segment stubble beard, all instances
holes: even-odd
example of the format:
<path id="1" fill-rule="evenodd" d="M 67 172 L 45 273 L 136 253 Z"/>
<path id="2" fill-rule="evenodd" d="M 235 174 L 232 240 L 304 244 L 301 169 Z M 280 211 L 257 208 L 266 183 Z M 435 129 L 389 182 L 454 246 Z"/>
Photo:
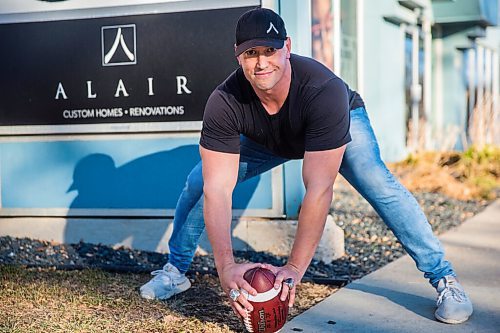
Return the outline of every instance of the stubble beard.
<path id="1" fill-rule="evenodd" d="M 273 89 L 278 83 L 280 79 L 276 77 L 278 73 L 277 72 L 273 72 L 271 77 L 268 78 L 264 80 L 255 79 L 253 82 L 254 89 L 258 89 L 262 91 L 268 91 Z"/>

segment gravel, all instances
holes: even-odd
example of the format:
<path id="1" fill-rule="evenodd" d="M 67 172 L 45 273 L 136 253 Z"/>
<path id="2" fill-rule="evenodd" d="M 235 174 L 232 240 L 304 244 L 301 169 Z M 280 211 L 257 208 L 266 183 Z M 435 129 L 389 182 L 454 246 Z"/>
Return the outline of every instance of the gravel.
<path id="1" fill-rule="evenodd" d="M 400 257 L 405 253 L 400 244 L 366 201 L 348 187 L 342 187 L 337 191 L 332 210 L 336 223 L 345 231 L 346 256 L 329 263 L 313 261 L 305 275 L 305 280 L 312 280 L 317 283 L 340 285 L 359 278 L 375 270 Z M 147 272 L 161 268 L 168 258 L 167 254 L 121 248 L 115 248 L 100 244 L 91 244 L 82 242 L 74 244 L 60 244 L 24 238 L 7 237 L 0 237 L 0 264 L 22 265 L 29 267 L 54 267 L 58 269 L 71 269 L 98 268 L 109 271 L 134 272 Z M 434 231 L 439 234 L 460 224 L 483 209 L 490 202 L 484 201 L 459 201 L 437 193 L 416 193 L 416 198 L 424 210 Z M 282 266 L 288 258 L 276 256 L 262 252 L 235 252 L 235 258 L 239 261 L 265 262 Z M 215 274 L 213 255 L 197 255 L 188 274 L 193 275 L 202 273 Z"/>

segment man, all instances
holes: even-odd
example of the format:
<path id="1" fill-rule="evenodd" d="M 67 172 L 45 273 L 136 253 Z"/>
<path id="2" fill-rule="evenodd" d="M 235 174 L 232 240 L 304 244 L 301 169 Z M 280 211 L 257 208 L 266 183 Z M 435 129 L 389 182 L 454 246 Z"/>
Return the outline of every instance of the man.
<path id="1" fill-rule="evenodd" d="M 169 261 L 163 269 L 152 273 L 155 277 L 140 289 L 143 298 L 166 299 L 189 288 L 191 283 L 185 276 L 194 255 L 200 236 L 204 229 L 203 214 L 222 288 L 230 297 L 234 312 L 242 317 L 251 307 L 240 290 L 255 294 L 255 290 L 243 279 L 243 273 L 252 267 L 261 266 L 267 267 L 277 274 L 276 289 L 283 283 L 282 299 L 290 292 L 290 306 L 294 304 L 295 283 L 300 281 L 309 264 L 321 236 L 332 197 L 332 186 L 339 171 L 373 207 L 392 231 L 438 293 L 436 319 L 448 323 L 462 323 L 472 314 L 472 305 L 456 278 L 451 264 L 445 260 L 442 248 L 415 199 L 392 175 L 381 160 L 379 149 L 361 97 L 324 66 L 312 59 L 291 54 L 291 42 L 281 18 L 271 10 L 258 8 L 242 15 L 237 23 L 235 53 L 240 66 L 211 95 L 206 106 L 200 142 L 201 162 L 191 171 L 177 205 L 174 220 L 174 231 L 169 242 L 170 252 Z M 289 160 L 303 158 L 303 179 L 306 190 L 300 213 L 297 232 L 288 263 L 282 267 L 259 264 L 235 264 L 232 252 L 230 232 L 231 215 L 231 195 L 235 184 L 266 171 Z"/>

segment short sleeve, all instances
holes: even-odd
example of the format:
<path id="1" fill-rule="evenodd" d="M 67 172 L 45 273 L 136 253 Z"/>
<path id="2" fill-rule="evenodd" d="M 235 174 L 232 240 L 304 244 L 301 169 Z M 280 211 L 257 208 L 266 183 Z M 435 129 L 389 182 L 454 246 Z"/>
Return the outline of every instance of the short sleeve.
<path id="1" fill-rule="evenodd" d="M 344 82 L 338 77 L 327 82 L 311 100 L 309 104 L 307 112 L 305 116 L 306 120 L 305 137 L 305 151 L 318 151 L 334 149 L 341 147 L 351 141 L 349 130 L 350 124 L 350 114 L 347 88 Z"/>
<path id="2" fill-rule="evenodd" d="M 204 112 L 202 129 L 200 141 L 200 145 L 207 149 L 220 152 L 231 153 L 239 153 L 240 143 L 240 133 L 237 118 L 235 114 L 234 109 L 226 96 L 220 90 L 215 90 L 208 99 Z"/>

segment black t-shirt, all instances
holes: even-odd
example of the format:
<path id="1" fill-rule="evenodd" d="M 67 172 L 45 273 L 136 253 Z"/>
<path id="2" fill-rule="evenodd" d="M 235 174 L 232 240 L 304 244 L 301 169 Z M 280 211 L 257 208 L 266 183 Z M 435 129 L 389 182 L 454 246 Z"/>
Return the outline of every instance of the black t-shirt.
<path id="1" fill-rule="evenodd" d="M 201 146 L 210 150 L 229 153 L 239 153 L 240 133 L 254 141 L 263 145 L 280 157 L 295 159 L 303 158 L 305 151 L 319 151 L 339 148 L 350 141 L 349 127 L 350 123 L 349 111 L 363 105 L 361 97 L 347 86 L 341 79 L 320 63 L 312 59 L 292 54 L 290 59 L 292 71 L 291 85 L 287 99 L 278 113 L 269 116 L 240 67 L 218 86 L 208 99 L 204 113 L 203 124 L 200 142 Z"/>

